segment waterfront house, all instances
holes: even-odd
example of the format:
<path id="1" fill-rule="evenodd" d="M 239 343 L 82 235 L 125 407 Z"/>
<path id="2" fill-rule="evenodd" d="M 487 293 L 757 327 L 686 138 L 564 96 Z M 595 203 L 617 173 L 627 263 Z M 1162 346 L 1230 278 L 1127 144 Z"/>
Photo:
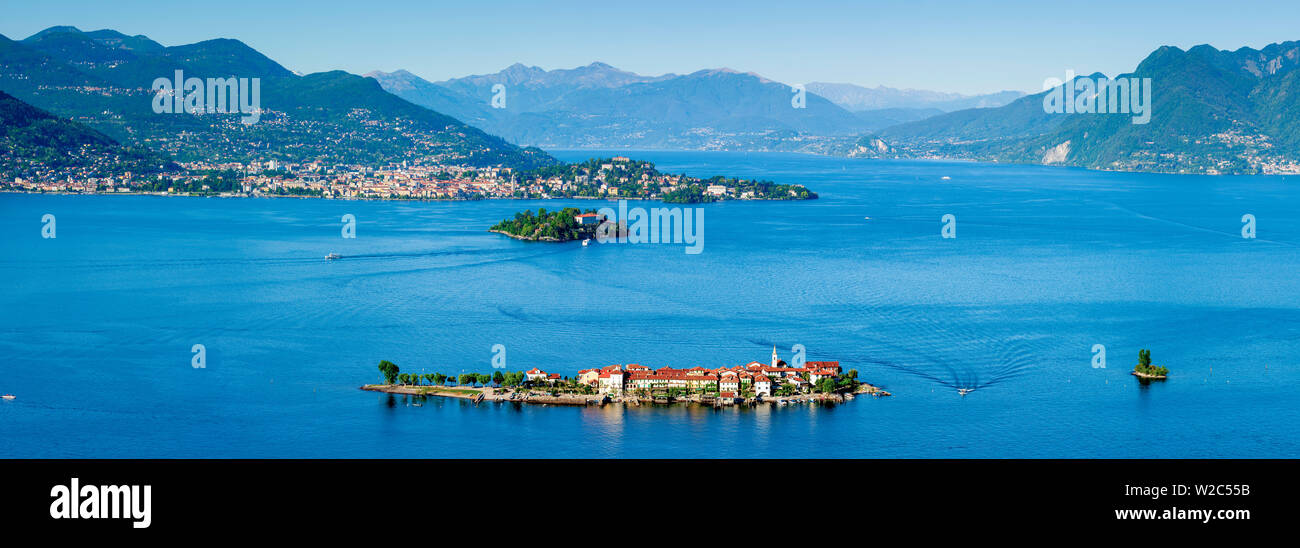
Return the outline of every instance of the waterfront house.
<path id="1" fill-rule="evenodd" d="M 546 379 L 549 374 L 537 368 L 533 368 L 525 373 L 527 381 L 537 381 Z"/>
<path id="2" fill-rule="evenodd" d="M 601 393 L 616 395 L 623 394 L 625 375 L 620 366 L 610 366 L 602 370 L 598 377 L 598 388 Z"/>
<path id="3" fill-rule="evenodd" d="M 805 367 L 808 371 L 823 370 L 831 370 L 834 375 L 838 376 L 841 372 L 841 368 L 838 361 L 807 361 Z"/>

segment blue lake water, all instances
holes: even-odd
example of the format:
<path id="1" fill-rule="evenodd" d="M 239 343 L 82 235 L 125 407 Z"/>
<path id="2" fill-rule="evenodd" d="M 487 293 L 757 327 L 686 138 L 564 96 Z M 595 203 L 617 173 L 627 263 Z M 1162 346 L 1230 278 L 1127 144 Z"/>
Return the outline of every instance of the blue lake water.
<path id="1" fill-rule="evenodd" d="M 944 162 L 867 161 L 778 154 L 641 152 L 665 171 L 762 177 L 811 186 L 822 199 L 806 202 L 734 202 L 706 205 L 704 253 L 690 256 L 681 245 L 546 244 L 517 242 L 484 230 L 523 208 L 608 205 L 589 201 L 385 202 L 0 194 L 0 392 L 19 396 L 0 405 L 0 457 L 1294 457 L 1300 454 L 1300 179 L 1288 177 L 1203 177 L 1092 172 L 1074 169 Z M 807 347 L 809 360 L 835 360 L 896 395 L 835 406 L 712 410 L 686 407 L 545 408 L 430 399 L 418 408 L 408 400 L 356 390 L 377 378 L 376 362 L 387 358 L 409 372 L 487 371 L 497 343 L 506 345 L 509 369 L 541 368 L 564 374 L 616 363 L 710 367 L 766 361 L 774 344 L 787 360 L 795 343 Z M 1142 387 L 1129 373 L 1141 347 L 1173 370 L 1171 380 Z M 41 215 L 56 215 L 57 239 L 41 239 Z M 357 238 L 340 238 L 340 217 L 357 217 Z M 1241 216 L 1257 217 L 1258 238 L 1243 240 Z M 944 214 L 957 217 L 957 238 L 939 236 Z M 195 343 L 207 347 L 207 368 L 190 367 Z M 1106 345 L 1107 368 L 1092 367 L 1094 344 Z M 583 151 L 556 153 L 568 161 L 595 155 Z"/>

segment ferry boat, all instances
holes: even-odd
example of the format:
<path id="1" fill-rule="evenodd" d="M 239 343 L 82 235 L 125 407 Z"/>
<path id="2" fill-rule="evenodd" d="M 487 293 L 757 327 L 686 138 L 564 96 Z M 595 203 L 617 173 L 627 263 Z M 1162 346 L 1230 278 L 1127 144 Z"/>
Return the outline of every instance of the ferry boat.
<path id="1" fill-rule="evenodd" d="M 326 261 L 327 260 L 333 260 L 340 259 L 341 257 L 342 256 L 336 253 L 330 253 L 325 256 Z"/>

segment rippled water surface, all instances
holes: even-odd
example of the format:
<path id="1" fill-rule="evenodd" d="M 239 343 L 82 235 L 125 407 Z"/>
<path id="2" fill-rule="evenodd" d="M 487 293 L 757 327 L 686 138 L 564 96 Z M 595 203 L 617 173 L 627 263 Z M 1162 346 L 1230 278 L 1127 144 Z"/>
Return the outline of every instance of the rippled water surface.
<path id="1" fill-rule="evenodd" d="M 705 205 L 705 252 L 689 256 L 680 245 L 524 244 L 484 230 L 521 209 L 604 203 L 494 201 L 443 203 L 0 194 L 0 390 L 19 399 L 0 403 L 0 457 L 400 456 L 407 457 L 1094 457 L 1293 457 L 1300 453 L 1300 381 L 1299 179 L 1282 177 L 1198 177 L 1089 172 L 1073 169 L 934 162 L 887 162 L 773 154 L 643 152 L 663 170 L 759 177 L 806 184 L 823 197 L 809 202 L 735 202 Z M 787 360 L 793 344 L 805 345 L 810 360 L 836 360 L 896 395 L 837 406 L 712 410 L 682 407 L 584 409 L 527 407 L 432 399 L 421 405 L 355 389 L 376 379 L 378 359 L 390 359 L 409 372 L 486 371 L 496 343 L 505 344 L 510 369 L 540 368 L 565 374 L 614 363 L 710 367 L 766 360 L 774 344 Z M 1128 374 L 1141 347 L 1174 371 L 1171 380 L 1142 387 Z M 349 212 L 358 218 L 357 239 L 340 238 L 340 217 Z M 1258 218 L 1258 239 L 1241 238 L 1241 216 Z M 39 237 L 44 213 L 57 217 L 57 239 Z M 207 369 L 190 368 L 192 345 L 207 347 Z M 944 214 L 957 217 L 957 239 L 939 237 Z M 1092 368 L 1094 344 L 1105 344 L 1108 367 Z M 557 153 L 567 161 L 591 157 L 586 151 Z"/>

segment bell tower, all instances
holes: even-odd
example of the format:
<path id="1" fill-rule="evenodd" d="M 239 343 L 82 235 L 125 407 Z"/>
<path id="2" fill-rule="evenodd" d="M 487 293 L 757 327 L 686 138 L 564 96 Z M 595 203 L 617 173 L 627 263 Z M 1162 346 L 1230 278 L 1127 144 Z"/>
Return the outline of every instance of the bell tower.
<path id="1" fill-rule="evenodd" d="M 779 363 L 776 347 L 774 346 L 772 351 L 771 360 L 771 367 L 774 368 L 778 367 L 778 361 Z"/>

